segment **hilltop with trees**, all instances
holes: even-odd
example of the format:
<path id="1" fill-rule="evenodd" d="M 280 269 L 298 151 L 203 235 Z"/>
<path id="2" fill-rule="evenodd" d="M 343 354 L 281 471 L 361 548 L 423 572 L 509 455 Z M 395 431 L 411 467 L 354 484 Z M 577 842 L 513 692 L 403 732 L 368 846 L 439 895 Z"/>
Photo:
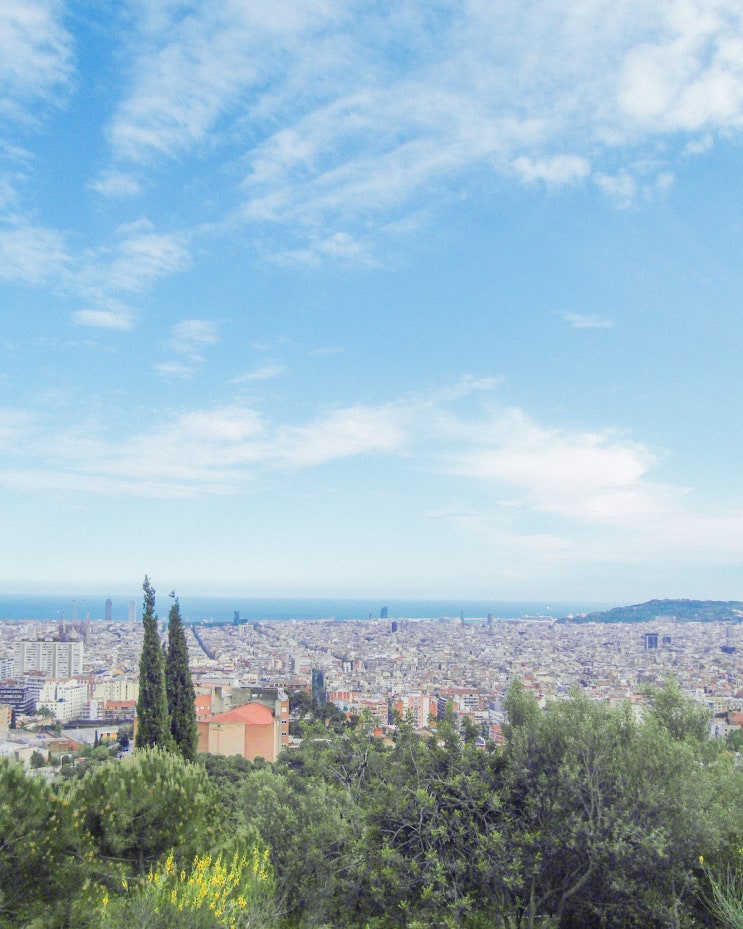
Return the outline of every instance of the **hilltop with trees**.
<path id="1" fill-rule="evenodd" d="M 639 623 L 663 620 L 671 620 L 693 622 L 710 622 L 714 621 L 739 622 L 743 620 L 743 601 L 706 601 L 682 599 L 654 599 L 641 604 L 619 607 L 608 610 L 570 616 L 556 620 L 561 623 L 569 622 L 578 623 Z"/>

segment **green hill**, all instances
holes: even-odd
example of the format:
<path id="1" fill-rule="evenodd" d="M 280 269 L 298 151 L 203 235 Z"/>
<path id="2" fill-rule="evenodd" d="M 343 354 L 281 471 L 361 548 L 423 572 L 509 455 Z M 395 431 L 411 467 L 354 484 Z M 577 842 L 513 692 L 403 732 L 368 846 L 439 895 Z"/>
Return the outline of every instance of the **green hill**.
<path id="1" fill-rule="evenodd" d="M 644 603 L 562 618 L 557 622 L 590 622 L 613 623 L 617 622 L 630 623 L 652 622 L 660 619 L 693 622 L 727 621 L 738 622 L 743 621 L 743 601 L 714 601 L 679 599 L 655 599 Z"/>

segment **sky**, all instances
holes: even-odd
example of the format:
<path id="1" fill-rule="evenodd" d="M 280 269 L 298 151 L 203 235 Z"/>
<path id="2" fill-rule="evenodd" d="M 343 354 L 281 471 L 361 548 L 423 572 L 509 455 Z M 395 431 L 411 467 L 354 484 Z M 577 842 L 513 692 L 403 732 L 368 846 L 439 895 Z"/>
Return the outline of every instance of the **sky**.
<path id="1" fill-rule="evenodd" d="M 622 605 L 660 596 L 743 600 L 743 323 L 743 7 L 738 0 L 364 0 L 228 0 L 198 3 L 169 0 L 2 0 L 0 24 L 0 591 L 132 591 L 147 572 L 156 586 L 194 595 L 437 597 L 578 600 Z"/>

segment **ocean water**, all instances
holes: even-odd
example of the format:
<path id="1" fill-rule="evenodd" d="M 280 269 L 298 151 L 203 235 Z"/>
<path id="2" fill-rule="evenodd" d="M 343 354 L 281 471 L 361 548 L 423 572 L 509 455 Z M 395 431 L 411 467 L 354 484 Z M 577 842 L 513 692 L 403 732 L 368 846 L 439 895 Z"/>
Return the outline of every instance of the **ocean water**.
<path id="1" fill-rule="evenodd" d="M 497 619 L 549 616 L 557 618 L 571 614 L 608 608 L 608 604 L 523 601 L 396 599 L 289 598 L 220 597 L 180 597 L 181 614 L 186 622 L 232 622 L 237 611 L 242 621 L 309 619 L 362 620 L 380 617 L 385 606 L 388 618 L 425 618 L 462 617 L 466 619 L 484 619 L 490 612 Z M 106 597 L 99 595 L 0 595 L 0 620 L 101 620 L 105 618 Z M 141 619 L 142 597 L 139 593 L 134 597 L 111 596 L 113 622 L 129 620 L 130 601 L 134 600 L 137 620 Z M 166 619 L 171 600 L 167 597 L 158 598 L 156 605 L 159 617 Z"/>

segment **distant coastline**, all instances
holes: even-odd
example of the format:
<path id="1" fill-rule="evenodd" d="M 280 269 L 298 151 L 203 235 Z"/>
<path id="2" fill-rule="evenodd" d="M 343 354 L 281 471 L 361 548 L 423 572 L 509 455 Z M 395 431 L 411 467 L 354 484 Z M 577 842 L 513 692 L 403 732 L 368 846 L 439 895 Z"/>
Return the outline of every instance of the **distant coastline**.
<path id="1" fill-rule="evenodd" d="M 186 622 L 195 623 L 205 622 L 230 623 L 238 612 L 241 621 L 326 620 L 346 621 L 380 619 L 385 606 L 388 619 L 415 618 L 462 618 L 466 620 L 483 620 L 491 613 L 495 619 L 529 618 L 550 616 L 555 619 L 570 615 L 595 611 L 607 605 L 593 602 L 569 603 L 538 601 L 506 601 L 435 599 L 311 598 L 217 597 L 180 597 L 181 611 Z M 106 597 L 99 595 L 0 595 L 0 620 L 70 621 L 83 620 L 99 621 L 105 619 Z M 131 597 L 111 596 L 111 621 L 124 622 L 129 620 L 130 601 L 134 599 L 137 619 L 141 617 L 141 591 Z M 157 598 L 157 611 L 161 618 L 166 619 L 170 601 L 166 594 Z"/>

